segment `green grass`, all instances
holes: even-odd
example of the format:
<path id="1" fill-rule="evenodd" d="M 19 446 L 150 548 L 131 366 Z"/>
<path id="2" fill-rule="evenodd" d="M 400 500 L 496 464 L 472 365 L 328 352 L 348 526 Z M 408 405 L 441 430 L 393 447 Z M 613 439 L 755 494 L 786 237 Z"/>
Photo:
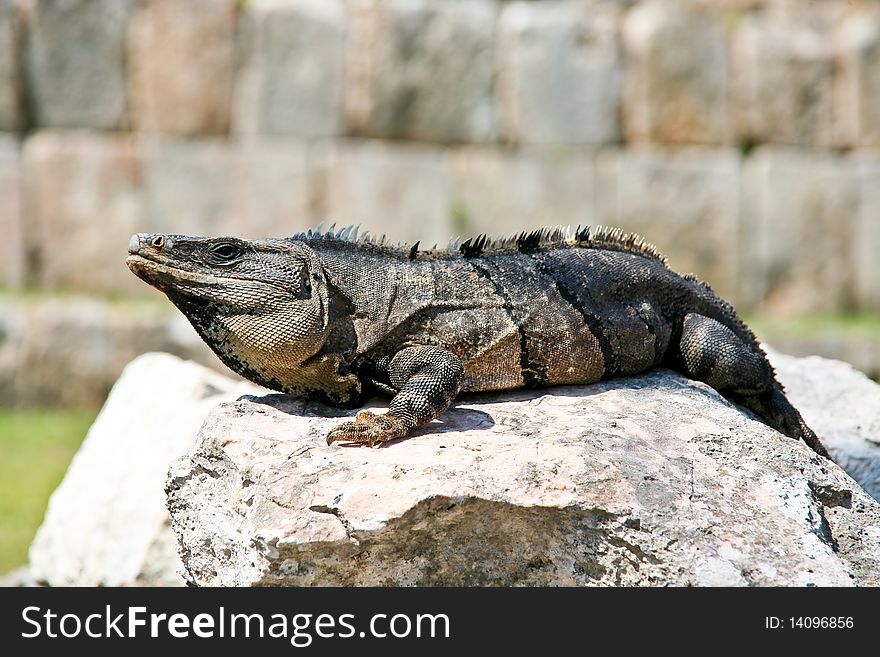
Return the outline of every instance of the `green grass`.
<path id="1" fill-rule="evenodd" d="M 47 410 L 9 411 L 0 409 L 0 575 L 27 563 L 27 550 L 42 520 L 49 497 L 60 482 L 72 457 L 80 445 L 95 416 L 94 411 Z"/>
<path id="2" fill-rule="evenodd" d="M 795 337 L 810 337 L 829 334 L 841 337 L 857 337 L 880 338 L 880 314 L 863 313 L 865 314 L 815 314 L 802 316 L 782 317 L 760 316 L 745 316 L 745 321 L 758 335 L 765 334 L 769 336 L 780 335 Z"/>

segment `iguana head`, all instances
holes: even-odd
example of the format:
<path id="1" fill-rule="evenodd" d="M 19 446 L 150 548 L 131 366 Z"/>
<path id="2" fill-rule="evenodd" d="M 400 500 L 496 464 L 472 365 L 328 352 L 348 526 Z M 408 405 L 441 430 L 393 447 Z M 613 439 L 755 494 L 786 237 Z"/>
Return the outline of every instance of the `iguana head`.
<path id="1" fill-rule="evenodd" d="M 209 238 L 143 233 L 131 236 L 127 266 L 141 279 L 164 293 L 184 314 L 205 341 L 227 365 L 244 376 L 278 389 L 277 382 L 288 379 L 287 373 L 318 352 L 323 345 L 328 333 L 327 287 L 322 267 L 314 251 L 301 242 L 282 240 L 250 241 L 227 237 Z"/>

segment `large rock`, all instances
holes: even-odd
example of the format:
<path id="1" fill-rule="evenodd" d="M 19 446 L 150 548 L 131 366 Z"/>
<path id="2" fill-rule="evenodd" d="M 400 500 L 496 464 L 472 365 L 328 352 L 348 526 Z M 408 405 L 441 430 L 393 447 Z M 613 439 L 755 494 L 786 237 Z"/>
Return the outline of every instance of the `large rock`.
<path id="1" fill-rule="evenodd" d="M 497 91 L 500 128 L 503 138 L 513 142 L 548 144 L 603 144 L 619 142 L 620 85 L 622 67 L 617 40 L 618 11 L 605 6 L 567 2 L 519 2 L 504 3 L 499 19 L 498 36 L 498 78 Z"/>
<path id="2" fill-rule="evenodd" d="M 351 17 L 346 62 L 346 114 L 348 127 L 359 135 L 416 139 L 444 142 L 466 142 L 491 140 L 495 133 L 493 110 L 493 42 L 497 5 L 489 0 L 355 0 L 349 4 Z"/>
<path id="3" fill-rule="evenodd" d="M 30 21 L 26 57 L 26 69 L 31 98 L 31 107 L 37 125 L 55 127 L 117 129 L 123 126 L 126 118 L 125 55 L 125 39 L 133 0 L 36 0 Z"/>
<path id="4" fill-rule="evenodd" d="M 225 134 L 229 128 L 236 61 L 235 45 L 236 3 L 229 0 L 201 0 L 197 2 L 180 2 L 176 0 L 145 0 L 139 3 L 132 18 L 128 41 L 129 87 L 133 123 L 138 129 L 178 135 Z"/>
<path id="5" fill-rule="evenodd" d="M 130 363 L 117 383 L 57 490 L 53 493 L 43 522 L 30 549 L 31 576 L 38 582 L 56 586 L 181 585 L 174 537 L 169 528 L 162 483 L 170 462 L 188 450 L 207 412 L 220 401 L 234 399 L 244 393 L 261 394 L 256 386 L 234 381 L 202 367 L 165 354 L 147 354 Z"/>
<path id="6" fill-rule="evenodd" d="M 246 399 L 220 406 L 208 417 L 191 452 L 172 466 L 167 483 L 172 525 L 179 539 L 188 581 L 201 585 L 537 585 L 560 584 L 656 585 L 880 585 L 880 506 L 837 466 L 746 415 L 709 388 L 664 370 L 644 376 L 593 385 L 462 399 L 438 421 L 411 438 L 380 449 L 325 446 L 324 434 L 342 418 L 321 416 L 327 410 L 280 396 Z M 838 382 L 826 375 L 822 385 L 827 397 L 836 394 Z"/>
<path id="7" fill-rule="evenodd" d="M 806 422 L 820 437 L 835 461 L 875 499 L 880 500 L 880 386 L 847 363 L 817 357 L 797 358 L 770 351 L 769 356 L 793 404 L 800 409 Z"/>

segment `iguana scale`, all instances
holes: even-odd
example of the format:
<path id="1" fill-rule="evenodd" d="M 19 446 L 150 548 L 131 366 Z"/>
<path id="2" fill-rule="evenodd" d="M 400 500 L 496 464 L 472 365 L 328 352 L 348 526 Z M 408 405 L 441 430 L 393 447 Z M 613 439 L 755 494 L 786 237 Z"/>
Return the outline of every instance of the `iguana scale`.
<path id="1" fill-rule="evenodd" d="M 420 250 L 418 246 L 390 246 L 350 229 L 308 231 L 286 239 L 199 238 L 179 235 L 137 234 L 131 239 L 127 264 L 136 275 L 168 296 L 222 361 L 239 374 L 265 387 L 342 407 L 355 407 L 376 391 L 392 395 L 388 412 L 377 416 L 365 410 L 330 432 L 326 440 L 373 445 L 401 437 L 444 412 L 459 393 L 589 383 L 665 366 L 713 387 L 727 398 L 753 411 L 767 424 L 790 437 L 802 439 L 819 454 L 828 454 L 785 395 L 756 339 L 730 305 L 694 276 L 674 273 L 659 252 L 636 235 L 602 227 L 577 229 L 547 228 L 501 240 L 479 237 L 443 250 Z"/>

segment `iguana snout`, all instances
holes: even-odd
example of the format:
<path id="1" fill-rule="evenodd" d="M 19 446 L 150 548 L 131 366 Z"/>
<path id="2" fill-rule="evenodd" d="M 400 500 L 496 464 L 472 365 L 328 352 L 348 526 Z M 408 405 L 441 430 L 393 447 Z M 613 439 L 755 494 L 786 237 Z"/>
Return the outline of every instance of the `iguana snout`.
<path id="1" fill-rule="evenodd" d="M 143 249 L 152 249 L 161 252 L 165 247 L 167 240 L 166 235 L 145 233 L 136 233 L 130 239 L 128 249 L 129 255 L 140 255 Z"/>

